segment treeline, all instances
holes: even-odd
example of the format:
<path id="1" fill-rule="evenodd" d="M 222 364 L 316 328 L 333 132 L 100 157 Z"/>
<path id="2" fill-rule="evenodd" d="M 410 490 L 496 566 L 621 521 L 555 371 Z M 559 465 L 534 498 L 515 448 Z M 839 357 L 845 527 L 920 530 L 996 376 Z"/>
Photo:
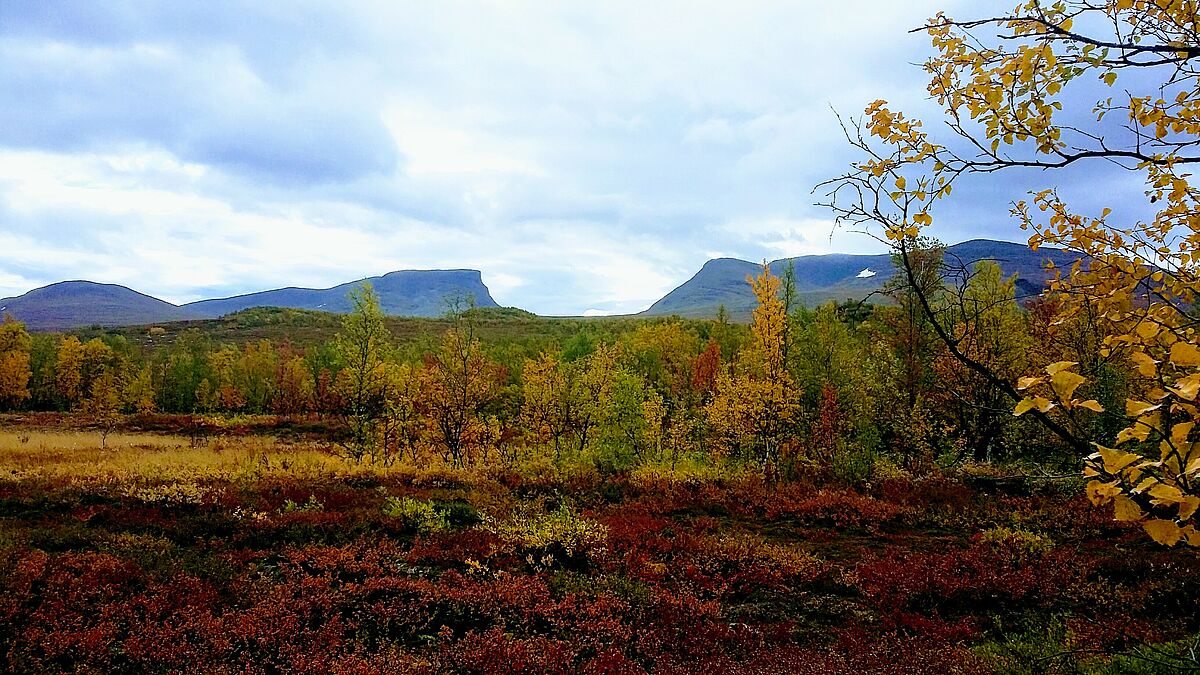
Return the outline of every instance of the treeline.
<path id="1" fill-rule="evenodd" d="M 675 461 L 694 454 L 751 461 L 767 472 L 787 473 L 812 463 L 863 475 L 881 456 L 914 471 L 940 460 L 1047 457 L 1064 450 L 1032 421 L 1012 415 L 1013 403 L 1001 387 L 952 356 L 914 298 L 909 281 L 888 283 L 882 304 L 830 304 L 814 309 L 793 306 L 795 280 L 764 272 L 750 281 L 759 304 L 748 327 L 724 321 L 647 320 L 607 335 L 582 323 L 580 332 L 555 344 L 481 344 L 471 311 L 458 314 L 437 345 L 397 346 L 370 288 L 354 296 L 355 307 L 333 340 L 307 347 L 263 340 L 239 346 L 213 344 L 202 332 L 185 333 L 170 344 L 151 349 L 132 347 L 123 337 L 107 335 L 83 341 L 73 335 L 29 335 L 19 323 L 7 318 L 0 330 L 0 405 L 7 409 L 78 411 L 104 420 L 145 413 L 317 415 L 330 422 L 339 445 L 354 458 L 386 462 L 439 456 L 456 464 L 532 452 L 591 453 L 617 466 L 646 461 Z M 996 265 L 984 262 L 958 285 L 931 273 L 925 295 L 937 299 L 942 326 L 952 326 L 954 345 L 1011 384 L 1045 362 L 1096 360 L 1096 339 L 1084 320 L 1073 326 L 1054 321 L 1049 299 L 1023 302 Z M 1105 373 L 1090 395 L 1108 407 L 1123 399 L 1122 370 L 1093 363 L 1091 371 Z M 1103 435 L 1103 418 L 1083 413 L 1075 422 Z"/>

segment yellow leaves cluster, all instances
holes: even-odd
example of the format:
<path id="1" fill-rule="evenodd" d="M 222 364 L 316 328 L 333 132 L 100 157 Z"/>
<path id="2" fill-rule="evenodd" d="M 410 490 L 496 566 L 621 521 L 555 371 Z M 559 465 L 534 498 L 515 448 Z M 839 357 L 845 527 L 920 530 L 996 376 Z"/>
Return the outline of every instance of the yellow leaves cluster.
<path id="1" fill-rule="evenodd" d="M 718 380 L 713 399 L 705 410 L 716 441 L 728 451 L 748 450 L 762 462 L 776 457 L 782 443 L 790 433 L 801 412 L 799 397 L 791 379 L 785 372 L 778 378 L 759 378 L 746 373 L 736 374 L 723 374 Z"/>
<path id="2" fill-rule="evenodd" d="M 1194 308 L 1200 303 L 1200 192 L 1183 170 L 1200 146 L 1200 74 L 1195 68 L 1197 3 L 1160 0 L 1110 0 L 1101 4 L 1076 0 L 1026 0 L 1000 19 L 958 23 L 939 13 L 925 27 L 936 53 L 925 64 L 930 95 L 945 109 L 945 121 L 970 147 L 963 155 L 931 140 L 919 122 L 877 100 L 866 108 L 862 129 L 887 150 L 868 147 L 870 159 L 856 166 L 855 188 L 873 190 L 877 201 L 842 213 L 882 225 L 887 239 L 900 243 L 916 237 L 932 223 L 931 202 L 948 196 L 956 175 L 1030 165 L 1063 166 L 1098 156 L 1123 161 L 1146 178 L 1146 198 L 1159 210 L 1152 221 L 1120 226 L 1111 222 L 1108 208 L 1095 218 L 1071 211 L 1054 190 L 1043 190 L 1011 210 L 1023 228 L 1031 230 L 1030 247 L 1051 246 L 1077 253 L 1079 262 L 1058 271 L 1051 285 L 1062 324 L 1086 320 L 1103 338 L 1093 356 L 1130 374 L 1128 400 L 1123 410 L 1109 410 L 1088 395 L 1088 372 L 1072 361 L 1058 362 L 1019 382 L 1022 398 L 1013 412 L 1073 424 L 1078 415 L 1103 414 L 1125 419 L 1111 449 L 1102 448 L 1088 459 L 1089 495 L 1098 505 L 1112 503 L 1117 518 L 1140 523 L 1159 542 L 1200 544 L 1195 533 L 1195 505 L 1200 496 L 1200 444 L 1192 438 L 1200 417 L 1200 336 Z M 1150 76 L 1162 74 L 1159 82 L 1131 82 L 1130 86 L 1147 85 L 1152 94 L 1128 93 L 1097 101 L 1091 111 L 1099 122 L 1106 113 L 1119 113 L 1132 136 L 1119 150 L 1110 125 L 1091 127 L 1060 124 L 1064 105 L 1077 103 L 1065 90 L 1072 81 L 1088 75 L 1113 88 L 1120 70 L 1132 65 Z M 1089 32 L 1112 27 L 1110 34 L 1097 36 Z M 1082 120 L 1086 111 L 1074 110 L 1071 119 Z"/>
<path id="3" fill-rule="evenodd" d="M 1200 505 L 1200 497 L 1187 491 L 1190 482 L 1176 483 L 1164 477 L 1163 467 L 1170 452 L 1164 449 L 1163 460 L 1149 460 L 1139 453 L 1098 446 L 1097 452 L 1089 457 L 1085 476 L 1095 478 L 1087 484 L 1086 494 L 1095 505 L 1114 504 L 1114 518 L 1119 521 L 1139 522 L 1155 541 L 1168 546 L 1184 541 L 1193 546 L 1200 546 L 1200 534 L 1193 519 Z M 1187 422 L 1174 425 L 1171 435 L 1177 444 L 1185 441 L 1194 424 Z M 1191 469 L 1181 474 L 1194 480 L 1200 474 L 1200 457 L 1192 462 Z M 1150 408 L 1158 408 L 1131 401 L 1130 408 L 1143 414 Z"/>
<path id="4" fill-rule="evenodd" d="M 751 329 L 751 346 L 743 352 L 737 368 L 731 372 L 724 372 L 718 377 L 712 399 L 706 407 L 705 414 L 717 445 L 727 452 L 749 452 L 763 465 L 779 457 L 781 447 L 794 432 L 794 426 L 801 414 L 800 393 L 784 363 L 787 318 L 784 305 L 779 296 L 780 282 L 764 263 L 761 275 L 747 279 L 759 303 L 753 314 Z"/>
<path id="5" fill-rule="evenodd" d="M 1077 362 L 1063 361 L 1045 367 L 1046 377 L 1023 377 L 1018 380 L 1018 391 L 1026 391 L 1042 385 L 1045 395 L 1028 395 L 1020 400 L 1014 410 L 1014 414 L 1018 416 L 1035 409 L 1042 413 L 1048 413 L 1058 405 L 1067 410 L 1086 409 L 1097 413 L 1104 412 L 1103 406 L 1094 399 L 1078 399 L 1074 397 L 1076 390 L 1088 380 L 1071 369 L 1078 366 Z"/>
<path id="6" fill-rule="evenodd" d="M 581 451 L 587 441 L 590 431 L 600 423 L 612 397 L 617 366 L 618 352 L 615 346 L 601 344 L 593 353 L 582 359 L 570 362 L 563 361 L 558 352 L 544 352 L 538 359 L 526 361 L 523 373 L 523 388 L 522 421 L 544 441 L 552 440 L 557 452 L 564 437 L 571 436 L 579 442 Z"/>
<path id="7" fill-rule="evenodd" d="M 752 314 L 751 331 L 752 338 L 750 352 L 765 377 L 775 377 L 784 372 L 784 359 L 787 324 L 786 308 L 780 296 L 781 280 L 772 274 L 768 266 L 764 263 L 759 276 L 746 278 L 758 303 Z"/>
<path id="8" fill-rule="evenodd" d="M 1181 386 L 1155 390 L 1155 402 L 1128 398 L 1124 412 L 1129 424 L 1117 434 L 1116 443 L 1131 449 L 1112 448 L 1096 445 L 1097 451 L 1086 459 L 1085 476 L 1093 479 L 1086 487 L 1087 497 L 1096 505 L 1113 504 L 1115 520 L 1141 523 L 1146 532 L 1159 543 L 1171 546 L 1181 541 L 1200 547 L 1200 537 L 1194 519 L 1200 500 L 1193 487 L 1200 478 L 1200 443 L 1191 442 L 1191 434 L 1196 425 L 1196 408 L 1178 401 L 1192 401 L 1196 396 L 1191 383 Z M 1048 414 L 1057 407 L 1067 411 L 1082 409 L 1103 412 L 1104 408 L 1094 399 L 1080 400 L 1074 396 L 1087 379 L 1072 370 L 1079 364 L 1072 362 L 1058 362 L 1045 368 L 1046 376 L 1020 378 L 1018 385 L 1022 391 L 1037 389 L 1043 395 L 1028 395 L 1019 402 L 1013 412 L 1019 416 L 1033 410 Z M 1171 368 L 1200 366 L 1200 351 L 1191 343 L 1169 349 Z M 1143 357 L 1137 360 L 1139 373 L 1159 373 L 1158 364 L 1143 353 Z M 1157 441 L 1159 453 L 1157 459 L 1146 455 L 1144 447 Z M 1183 420 L 1164 427 L 1166 419 L 1180 420 L 1179 412 L 1188 413 Z M 1196 381 L 1200 374 L 1194 373 L 1178 380 Z"/>
<path id="9" fill-rule="evenodd" d="M 1127 449 L 1097 447 L 1097 452 L 1087 458 L 1085 476 L 1095 479 L 1088 485 L 1088 497 L 1097 505 L 1113 503 L 1116 520 L 1139 522 L 1155 541 L 1170 547 L 1181 541 L 1200 547 L 1200 533 L 1196 528 L 1195 515 L 1200 505 L 1197 483 L 1200 478 L 1200 443 L 1193 441 L 1193 432 L 1200 418 L 1200 412 L 1194 402 L 1200 389 L 1200 351 L 1194 341 L 1179 340 L 1180 333 L 1158 324 L 1153 330 L 1136 328 L 1123 335 L 1125 349 L 1131 349 L 1133 372 L 1145 380 L 1145 398 L 1127 399 L 1124 413 L 1128 424 L 1116 435 L 1116 444 Z"/>
<path id="10" fill-rule="evenodd" d="M 30 397 L 28 386 L 31 375 L 30 358 L 31 348 L 31 339 L 23 324 L 15 321 L 7 315 L 0 325 L 0 407 L 17 407 Z"/>

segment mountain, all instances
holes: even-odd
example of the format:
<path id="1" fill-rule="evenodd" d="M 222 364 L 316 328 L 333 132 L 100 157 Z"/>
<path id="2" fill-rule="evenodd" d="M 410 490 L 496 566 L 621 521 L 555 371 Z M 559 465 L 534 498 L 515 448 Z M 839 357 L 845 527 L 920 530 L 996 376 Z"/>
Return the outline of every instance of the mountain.
<path id="1" fill-rule="evenodd" d="M 448 299 L 473 297 L 477 307 L 498 307 L 477 270 L 404 270 L 324 289 L 284 288 L 220 299 L 204 300 L 180 306 L 146 295 L 122 286 L 84 281 L 65 281 L 29 291 L 23 295 L 0 300 L 0 316 L 7 313 L 24 322 L 32 332 L 60 331 L 90 325 L 112 327 L 215 318 L 252 307 L 275 307 L 318 310 L 343 314 L 351 310 L 348 293 L 365 282 L 370 282 L 378 295 L 384 314 L 399 316 L 440 316 L 446 312 Z"/>
<path id="2" fill-rule="evenodd" d="M 400 316 L 438 316 L 446 313 L 449 299 L 473 297 L 477 307 L 498 307 L 477 270 L 454 270 L 403 270 L 343 284 L 328 289 L 314 289 L 290 287 L 247 294 L 228 298 L 204 300 L 186 304 L 184 308 L 204 318 L 214 318 L 252 307 L 279 307 L 345 313 L 352 309 L 348 296 L 349 292 L 367 282 L 372 284 L 385 314 Z"/>
<path id="3" fill-rule="evenodd" d="M 21 321 L 32 331 L 59 331 L 75 327 L 93 325 L 114 326 L 178 321 L 199 318 L 196 314 L 184 308 L 119 285 L 94 283 L 89 281 L 65 281 L 32 290 L 20 296 L 0 299 L 0 315 L 9 314 Z"/>
<path id="4" fill-rule="evenodd" d="M 861 300 L 880 288 L 896 272 L 889 255 L 826 254 L 802 256 L 774 261 L 768 264 L 774 275 L 781 276 L 790 260 L 794 264 L 798 300 L 810 307 L 832 300 Z M 721 258 L 710 260 L 690 279 L 653 304 L 643 315 L 678 315 L 688 317 L 714 317 L 722 304 L 733 317 L 745 318 L 757 304 L 745 279 L 760 272 L 760 265 L 739 259 Z M 1074 255 L 1058 249 L 1042 248 L 1035 252 L 1025 245 L 978 238 L 948 247 L 946 253 L 948 264 L 968 266 L 981 260 L 992 260 L 998 263 L 1006 275 L 1017 274 L 1018 295 L 1032 295 L 1042 288 L 1048 276 L 1043 265 L 1049 260 L 1059 267 L 1067 267 L 1077 259 Z"/>

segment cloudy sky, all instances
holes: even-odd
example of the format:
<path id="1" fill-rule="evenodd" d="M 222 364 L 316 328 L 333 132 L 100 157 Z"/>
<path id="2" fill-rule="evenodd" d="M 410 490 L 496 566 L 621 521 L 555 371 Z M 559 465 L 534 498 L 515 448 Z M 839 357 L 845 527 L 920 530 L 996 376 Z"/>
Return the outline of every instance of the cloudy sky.
<path id="1" fill-rule="evenodd" d="M 479 268 L 497 301 L 548 315 L 638 311 L 683 281 L 711 257 L 775 258 L 808 253 L 882 251 L 869 237 L 835 229 L 811 189 L 851 161 L 832 110 L 853 114 L 878 97 L 914 111 L 927 110 L 919 62 L 928 54 L 926 38 L 905 31 L 954 1 L 734 2 L 220 2 L 191 3 L 1 0 L 0 16 L 0 297 L 66 278 L 118 283 L 176 302 L 290 285 L 322 287 L 398 269 Z M 1026 187 L 995 183 L 960 196 L 959 214 L 934 232 L 948 243 L 978 236 L 1023 240 L 1002 206 Z"/>

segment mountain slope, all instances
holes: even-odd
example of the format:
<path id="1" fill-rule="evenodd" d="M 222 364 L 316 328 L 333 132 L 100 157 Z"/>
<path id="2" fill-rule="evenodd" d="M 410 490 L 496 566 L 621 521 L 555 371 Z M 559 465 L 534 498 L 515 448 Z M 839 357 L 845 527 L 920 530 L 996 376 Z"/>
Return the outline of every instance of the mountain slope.
<path id="1" fill-rule="evenodd" d="M 446 312 L 448 299 L 472 297 L 478 307 L 498 307 L 484 283 L 478 270 L 404 270 L 347 283 L 325 289 L 315 289 L 288 287 L 219 299 L 204 300 L 186 304 L 184 308 L 203 318 L 214 318 L 252 307 L 280 307 L 344 313 L 351 311 L 348 293 L 365 282 L 371 283 L 380 300 L 384 314 L 399 316 L 437 316 Z"/>
<path id="2" fill-rule="evenodd" d="M 196 314 L 184 308 L 119 285 L 94 283 L 89 281 L 65 281 L 32 290 L 20 296 L 0 300 L 0 315 L 7 313 L 26 324 L 31 331 L 55 331 L 89 325 L 116 326 L 177 321 L 198 318 Z"/>
<path id="3" fill-rule="evenodd" d="M 889 255 L 826 254 L 803 256 L 769 262 L 773 274 L 782 275 L 789 261 L 794 262 L 798 298 L 804 305 L 813 306 L 831 300 L 862 299 L 880 288 L 896 272 Z M 758 264 L 731 258 L 709 260 L 695 276 L 666 295 L 641 314 L 648 315 L 678 315 L 688 317 L 714 316 L 722 304 L 733 317 L 747 317 L 756 304 L 746 280 L 747 276 L 757 274 L 760 268 Z M 1048 260 L 1060 267 L 1067 267 L 1076 260 L 1074 256 L 1061 250 L 1044 248 L 1035 253 L 1023 244 L 978 239 L 947 247 L 948 264 L 969 265 L 982 260 L 992 260 L 998 263 L 1006 275 L 1017 274 L 1019 293 L 1029 294 L 1043 287 L 1047 276 L 1043 263 Z"/>

